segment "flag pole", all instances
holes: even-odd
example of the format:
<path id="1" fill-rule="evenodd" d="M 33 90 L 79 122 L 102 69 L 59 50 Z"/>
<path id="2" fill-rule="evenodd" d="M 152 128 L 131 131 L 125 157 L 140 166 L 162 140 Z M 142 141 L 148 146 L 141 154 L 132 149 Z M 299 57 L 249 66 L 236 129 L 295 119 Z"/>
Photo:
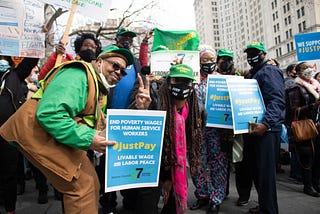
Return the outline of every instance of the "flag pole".
<path id="1" fill-rule="evenodd" d="M 65 46 L 66 46 L 68 41 L 68 37 L 72 23 L 73 19 L 76 9 L 78 1 L 79 0 L 73 0 L 69 15 L 67 22 L 67 23 L 63 36 L 61 40 L 61 43 Z M 63 54 L 58 53 L 57 56 L 55 65 L 57 65 L 61 63 Z"/>

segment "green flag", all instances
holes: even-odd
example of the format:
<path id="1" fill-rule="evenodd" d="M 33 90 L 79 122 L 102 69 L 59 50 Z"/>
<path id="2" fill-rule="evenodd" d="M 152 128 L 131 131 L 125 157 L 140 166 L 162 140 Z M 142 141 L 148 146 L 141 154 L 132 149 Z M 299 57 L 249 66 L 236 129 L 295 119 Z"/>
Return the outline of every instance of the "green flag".
<path id="1" fill-rule="evenodd" d="M 155 28 L 154 31 L 154 39 L 153 44 L 152 51 L 158 50 L 159 46 L 163 47 L 164 46 L 168 48 L 170 50 L 198 50 L 199 43 L 200 41 L 198 33 L 194 30 L 180 31 L 166 31 Z"/>

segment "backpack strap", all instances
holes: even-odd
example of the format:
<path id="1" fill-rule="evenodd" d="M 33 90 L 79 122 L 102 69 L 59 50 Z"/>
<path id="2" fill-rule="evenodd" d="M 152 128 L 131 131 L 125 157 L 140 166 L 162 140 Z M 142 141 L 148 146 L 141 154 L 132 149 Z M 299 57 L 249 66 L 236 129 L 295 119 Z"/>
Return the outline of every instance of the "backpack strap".
<path id="1" fill-rule="evenodd" d="M 1 95 L 3 90 L 5 86 L 6 79 L 5 79 L 8 74 L 9 74 L 10 70 L 11 69 L 7 69 L 7 71 L 2 75 L 1 79 L 0 94 Z"/>

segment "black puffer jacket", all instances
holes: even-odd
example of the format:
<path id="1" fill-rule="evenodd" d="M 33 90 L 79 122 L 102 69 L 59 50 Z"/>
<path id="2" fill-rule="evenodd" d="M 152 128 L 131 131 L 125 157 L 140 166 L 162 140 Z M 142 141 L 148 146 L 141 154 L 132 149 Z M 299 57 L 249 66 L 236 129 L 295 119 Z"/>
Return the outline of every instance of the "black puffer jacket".
<path id="1" fill-rule="evenodd" d="M 6 75 L 5 80 L 5 86 L 1 93 L 0 98 L 0 126 L 26 101 L 26 97 L 28 90 L 27 85 L 25 81 L 26 77 L 28 77 L 32 69 L 37 65 L 39 58 L 24 58 L 22 62 L 15 68 L 11 68 L 10 72 Z M 0 79 L 4 73 L 1 73 Z"/>

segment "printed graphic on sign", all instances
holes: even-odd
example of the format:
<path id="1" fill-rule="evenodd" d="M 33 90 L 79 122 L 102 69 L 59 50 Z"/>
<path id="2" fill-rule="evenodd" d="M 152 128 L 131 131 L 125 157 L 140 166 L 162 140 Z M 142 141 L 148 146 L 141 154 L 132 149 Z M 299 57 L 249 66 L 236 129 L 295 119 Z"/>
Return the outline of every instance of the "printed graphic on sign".
<path id="1" fill-rule="evenodd" d="M 227 83 L 229 91 L 230 98 L 233 118 L 233 122 L 234 134 L 248 133 L 249 126 L 249 122 L 261 123 L 265 112 L 265 108 L 261 92 L 258 84 L 255 79 L 245 79 L 238 81 L 235 79 L 227 79 Z"/>
<path id="2" fill-rule="evenodd" d="M 105 192 L 131 188 L 157 186 L 159 179 L 160 162 L 161 156 L 163 136 L 166 112 L 162 111 L 127 110 L 108 109 L 107 114 L 107 125 L 106 132 L 107 140 L 118 142 L 113 146 L 108 147 L 106 152 L 105 187 Z"/>
<path id="3" fill-rule="evenodd" d="M 226 81 L 227 78 L 233 78 L 242 79 L 244 78 L 239 76 L 219 75 L 208 75 L 207 90 L 206 101 L 207 121 L 206 126 L 211 127 L 233 129 L 233 124 L 231 106 L 229 92 L 228 87 Z"/>

